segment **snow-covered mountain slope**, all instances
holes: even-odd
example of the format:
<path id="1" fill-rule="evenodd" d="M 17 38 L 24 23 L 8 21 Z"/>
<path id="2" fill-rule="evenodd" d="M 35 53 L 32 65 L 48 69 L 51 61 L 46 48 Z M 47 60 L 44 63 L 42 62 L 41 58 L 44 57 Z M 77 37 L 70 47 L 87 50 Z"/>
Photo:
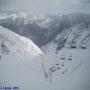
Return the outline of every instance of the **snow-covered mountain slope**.
<path id="1" fill-rule="evenodd" d="M 57 15 L 48 16 L 50 15 L 41 15 L 33 13 L 13 13 L 11 14 L 1 14 L 0 17 L 0 25 L 4 27 L 9 29 L 9 30 L 13 31 L 18 34 L 22 36 L 24 36 L 31 39 L 33 42 L 41 48 L 41 47 L 54 39 L 59 32 L 60 34 L 63 30 L 68 29 L 75 26 L 75 25 L 79 25 L 78 24 L 83 26 L 84 27 L 88 27 L 90 23 L 90 14 L 80 13 L 76 14 L 72 14 L 64 15 L 63 14 L 59 15 L 55 16 Z"/>
<path id="2" fill-rule="evenodd" d="M 89 28 L 90 30 L 89 26 L 88 28 L 82 28 L 82 26 L 81 25 L 77 25 L 75 26 L 64 30 L 60 33 L 58 33 L 56 37 L 54 38 L 56 39 L 54 39 L 46 45 L 42 47 L 43 51 L 45 51 L 47 54 L 47 52 L 56 53 L 54 52 L 58 53 L 58 51 L 62 50 L 62 48 L 77 49 L 87 49 L 85 47 L 89 46 L 88 45 L 89 40 L 90 36 L 90 32 Z"/>
<path id="3" fill-rule="evenodd" d="M 50 26 L 53 21 L 50 17 L 45 16 L 33 13 L 13 13 L 11 14 L 0 14 L 0 25 L 4 27 L 4 28 L 8 28 L 9 30 L 13 31 L 18 34 L 22 36 L 24 36 L 31 39 L 33 42 L 39 46 L 40 46 L 46 42 L 45 39 L 46 41 L 46 36 L 44 34 L 47 30 L 49 26 Z M 40 36 L 42 39 L 43 40 L 40 40 Z"/>
<path id="4" fill-rule="evenodd" d="M 5 22 L 9 20 L 16 21 L 18 18 L 21 22 L 22 20 L 24 24 L 35 24 L 39 25 L 39 26 L 44 28 L 48 28 L 49 24 L 49 23 L 53 20 L 48 17 L 43 15 L 41 15 L 37 14 L 32 12 L 33 13 L 26 13 L 20 12 L 22 13 L 18 13 L 6 14 L 0 14 L 0 21 L 4 21 Z"/>
<path id="5" fill-rule="evenodd" d="M 34 44 L 31 40 L 24 37 L 18 35 L 11 31 L 0 26 L 0 55 L 2 59 L 2 56 L 5 56 L 5 54 L 9 54 L 7 55 L 8 57 L 12 55 L 11 54 L 17 55 L 17 58 L 18 56 L 23 57 L 27 56 L 32 57 L 36 56 L 42 53 L 42 52 L 39 48 L 39 47 Z"/>
<path id="6" fill-rule="evenodd" d="M 6 44 L 8 47 L 1 49 L 2 59 L 1 57 L 0 66 L 0 86 L 8 86 L 12 87 L 16 86 L 19 87 L 20 90 L 89 90 L 90 88 L 90 84 L 89 86 L 90 80 L 90 69 L 89 71 L 90 65 L 90 59 L 89 61 L 90 56 L 89 51 L 90 53 L 90 29 L 88 28 L 84 28 L 78 27 L 78 25 L 72 27 L 64 29 L 60 32 L 58 34 L 54 34 L 57 36 L 46 45 L 42 47 L 44 53 L 35 45 L 30 44 L 33 43 L 29 40 L 14 33 L 10 34 L 11 32 L 8 30 L 4 30 L 4 28 L 1 29 L 1 33 L 2 31 L 5 35 L 5 46 Z M 33 50 L 32 51 L 31 46 L 35 46 L 35 50 Z M 6 37 L 10 37 L 10 38 L 7 44 L 7 39 Z M 54 29 L 50 29 L 57 31 L 55 26 L 55 28 Z M 49 32 L 50 35 L 53 32 Z M 67 26 L 65 22 L 63 23 Z M 2 53 L 3 51 L 7 53 Z M 33 58 L 30 57 L 34 56 L 33 57 Z"/>
<path id="7" fill-rule="evenodd" d="M 89 90 L 90 88 L 90 84 L 89 86 L 90 80 L 90 69 L 89 71 L 90 65 L 90 59 L 89 61 L 90 56 L 89 51 L 90 53 L 90 38 L 89 34 L 90 34 L 89 30 L 83 30 L 82 32 L 78 32 L 78 31 L 74 26 L 72 29 L 61 32 L 63 33 L 59 35 L 50 43 L 47 44 L 49 45 L 42 47 L 45 49 L 45 53 L 32 59 L 29 57 L 27 58 L 26 56 L 22 58 L 17 57 L 18 52 L 17 51 L 15 55 L 13 53 L 9 56 L 6 56 L 10 58 L 7 58 L 1 59 L 0 64 L 0 84 L 3 88 L 3 86 L 17 87 L 21 90 Z M 63 41 L 64 40 L 65 40 L 64 47 L 59 49 L 58 51 L 58 53 L 56 48 L 60 45 L 59 42 Z M 72 44 L 71 43 L 72 39 L 74 41 L 81 44 L 78 44 L 78 47 L 74 48 L 71 47 Z M 22 40 L 22 45 L 24 45 L 23 42 L 23 40 L 26 42 L 27 41 L 18 36 L 19 38 L 15 39 L 15 37 L 14 40 L 21 42 Z M 10 34 L 11 38 L 12 36 L 11 40 L 14 36 L 14 35 L 16 36 L 18 35 L 14 34 Z M 79 34 L 78 39 L 75 39 L 78 33 Z M 82 49 L 82 44 L 85 44 L 85 47 L 84 45 Z M 22 48 L 23 51 L 26 46 Z M 18 49 L 15 48 L 13 52 Z M 21 43 L 19 48 L 20 49 L 21 47 Z M 7 35 L 8 33 L 10 31 L 7 31 Z M 2 32 L 4 31 L 2 30 L 1 30 Z M 76 43 L 73 44 L 76 45 Z M 38 52 L 41 53 L 41 51 Z M 74 36 L 73 34 L 74 32 Z M 18 44 L 17 46 L 19 46 Z M 23 55 L 22 53 L 21 55 Z M 16 55 L 16 57 L 14 56 Z"/>
<path id="8" fill-rule="evenodd" d="M 90 47 L 90 30 L 88 29 L 81 29 L 77 27 L 79 26 L 76 26 L 65 30 L 61 33 L 56 36 L 55 40 L 52 41 L 42 48 L 46 55 L 47 56 L 43 56 L 44 61 L 43 59 L 42 63 L 43 71 L 46 79 L 50 80 L 50 82 L 52 82 L 53 74 L 54 76 L 55 78 L 57 73 L 61 76 L 60 77 L 64 76 L 68 77 L 66 76 L 73 75 L 71 74 L 78 70 L 78 68 L 80 68 L 84 63 L 89 62 L 89 59 L 90 55 L 89 57 L 90 53 L 89 55 Z"/>

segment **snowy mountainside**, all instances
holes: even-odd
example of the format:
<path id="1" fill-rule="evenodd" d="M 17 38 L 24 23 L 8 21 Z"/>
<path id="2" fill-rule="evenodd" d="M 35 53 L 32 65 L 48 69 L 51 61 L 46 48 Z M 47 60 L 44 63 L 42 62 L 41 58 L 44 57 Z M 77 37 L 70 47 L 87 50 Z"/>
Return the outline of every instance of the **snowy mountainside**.
<path id="1" fill-rule="evenodd" d="M 4 21 L 5 22 L 10 20 L 15 21 L 18 19 L 21 21 L 23 21 L 24 24 L 37 24 L 41 27 L 47 28 L 45 27 L 48 26 L 51 21 L 52 21 L 49 17 L 41 15 L 34 13 L 26 13 L 20 12 L 22 13 L 18 13 L 6 14 L 1 14 L 0 17 L 0 21 Z M 20 23 L 20 22 L 19 21 L 19 23 Z"/>
<path id="2" fill-rule="evenodd" d="M 13 86 L 19 85 L 20 88 L 22 88 L 22 90 L 26 90 L 22 87 L 22 83 L 24 87 L 24 84 L 22 80 L 23 80 L 23 78 L 25 83 L 27 79 L 29 80 L 31 79 L 31 80 L 35 78 L 31 77 L 30 78 L 30 79 L 25 75 L 28 75 L 29 70 L 30 70 L 30 72 L 33 72 L 34 68 L 33 65 L 33 58 L 40 56 L 43 52 L 42 52 L 40 48 L 39 50 L 39 47 L 34 44 L 31 40 L 25 37 L 23 37 L 13 32 L 8 29 L 4 28 L 1 25 L 0 28 L 0 88 L 2 88 L 4 86 L 8 86 L 8 85 L 12 87 Z M 35 74 L 31 73 L 31 74 L 29 73 L 29 75 L 33 75 L 32 76 Z M 32 68 L 33 70 L 31 70 Z"/>
<path id="3" fill-rule="evenodd" d="M 1 47 L 0 52 L 1 58 L 3 54 L 3 57 L 5 53 L 6 54 L 10 55 L 12 53 L 17 55 L 21 57 L 26 56 L 33 57 L 38 55 L 42 53 L 42 51 L 37 47 L 39 46 L 37 46 L 30 40 L 24 37 L 20 36 L 13 32 L 7 29 L 0 26 L 0 49 Z"/>
<path id="4" fill-rule="evenodd" d="M 90 53 L 90 27 L 86 28 L 86 24 L 84 29 L 82 25 L 80 26 L 79 26 L 82 19 L 78 22 L 79 18 L 73 23 L 77 23 L 76 22 L 80 23 L 78 25 L 70 26 L 70 22 L 66 18 L 65 16 L 61 23 L 58 19 L 58 23 L 54 22 L 49 28 L 50 31 L 49 31 L 46 33 L 45 34 L 47 38 L 51 38 L 47 44 L 42 47 L 43 52 L 30 40 L 24 37 L 22 37 L 4 28 L 0 27 L 0 32 L 4 34 L 3 36 L 1 33 L 1 37 L 4 36 L 5 40 L 5 45 L 8 46 L 8 47 L 0 49 L 1 50 L 0 52 L 2 56 L 1 58 L 0 65 L 0 85 L 3 86 L 17 86 L 22 90 L 89 90 L 90 86 L 89 84 L 90 82 L 90 69 L 89 71 L 90 65 L 90 59 L 89 61 L 90 56 L 89 51 Z M 44 40 L 42 38 L 39 33 L 39 39 L 42 40 Z M 55 37 L 50 37 L 49 35 L 53 36 Z M 7 37 L 9 37 L 9 40 L 7 40 Z M 23 14 L 23 16 L 25 16 L 26 17 L 27 16 Z M 1 47 L 3 46 L 1 43 Z M 7 53 L 3 53 L 3 51 L 5 52 Z M 84 22 L 83 26 L 85 24 Z M 38 31 L 36 28 L 37 31 L 36 34 Z M 2 41 L 1 38 L 0 41 Z M 26 31 L 26 26 L 25 29 Z"/>
<path id="5" fill-rule="evenodd" d="M 25 90 L 61 90 L 89 90 L 90 75 L 89 71 L 90 59 L 89 61 L 90 55 L 89 56 L 90 49 L 90 41 L 87 43 L 89 44 L 87 48 L 89 49 L 77 49 L 63 48 L 56 53 L 56 48 L 58 44 L 55 44 L 55 42 L 52 42 L 48 44 L 45 50 L 48 48 L 48 50 L 44 53 L 37 57 L 35 57 L 31 59 L 30 54 L 30 52 L 28 57 L 25 57 L 27 56 L 20 58 L 22 57 L 17 57 L 17 55 L 12 53 L 11 54 L 9 57 L 10 58 L 4 58 L 4 59 L 0 61 L 0 85 L 3 86 L 16 86 L 20 88 L 18 89 Z M 83 36 L 86 37 L 87 37 L 87 35 Z M 15 34 L 16 36 L 18 35 L 16 34 Z M 20 39 L 19 39 L 20 41 L 22 40 Z M 58 37 L 59 39 L 59 34 Z M 15 40 L 17 41 L 16 38 Z M 24 44 L 20 45 L 21 46 Z M 11 33 L 10 35 L 12 35 Z M 15 56 L 15 60 L 14 58 Z M 71 38 L 71 35 L 70 36 Z M 66 37 L 65 38 L 66 40 Z M 15 49 L 16 51 L 16 48 Z"/>
<path id="6" fill-rule="evenodd" d="M 0 25 L 4 27 L 4 28 L 8 28 L 9 30 L 13 31 L 18 34 L 22 36 L 24 36 L 31 39 L 34 43 L 38 45 L 40 48 L 53 40 L 57 35 L 59 33 L 63 32 L 63 30 L 68 29 L 75 26 L 76 25 L 82 25 L 82 27 L 86 27 L 87 28 L 90 24 L 90 14 L 80 13 L 76 13 L 75 15 L 75 13 L 64 15 L 65 14 L 55 15 L 41 15 L 34 13 L 12 13 L 10 14 L 1 14 L 0 17 Z"/>
<path id="7" fill-rule="evenodd" d="M 77 48 L 75 49 L 79 48 L 83 48 L 82 45 L 85 46 L 87 46 L 89 42 L 90 38 L 90 32 L 89 28 L 87 29 L 80 29 L 81 26 L 78 27 L 78 25 L 75 26 L 64 30 L 60 33 L 58 33 L 56 37 L 54 38 L 56 39 L 54 39 L 46 45 L 41 48 L 46 52 L 51 51 L 52 53 L 52 47 L 54 50 L 53 54 L 55 51 L 57 52 L 61 50 L 63 49 L 61 48 Z"/>
<path id="8" fill-rule="evenodd" d="M 12 31 L 22 36 L 24 36 L 31 39 L 33 42 L 39 46 L 40 46 L 45 43 L 46 43 L 45 39 L 46 41 L 46 36 L 44 34 L 47 30 L 49 26 L 50 26 L 53 21 L 52 19 L 46 16 L 41 15 L 33 13 L 13 13 L 11 14 L 1 14 L 0 17 L 0 25 L 4 27 L 5 28 L 7 28 Z M 43 38 L 42 39 L 41 41 L 39 37 Z"/>
<path id="9" fill-rule="evenodd" d="M 45 78 L 50 80 L 51 83 L 54 75 L 54 78 L 56 75 L 54 74 L 57 74 L 58 73 L 61 77 L 66 76 L 66 77 L 73 74 L 75 72 L 85 63 L 89 61 L 89 56 L 90 58 L 89 54 L 90 48 L 90 30 L 88 29 L 81 29 L 77 27 L 79 26 L 76 26 L 65 30 L 61 33 L 57 35 L 55 39 L 43 47 L 42 48 L 46 55 L 47 56 L 43 56 L 42 65 L 43 70 Z M 56 71 L 57 73 L 55 73 Z"/>

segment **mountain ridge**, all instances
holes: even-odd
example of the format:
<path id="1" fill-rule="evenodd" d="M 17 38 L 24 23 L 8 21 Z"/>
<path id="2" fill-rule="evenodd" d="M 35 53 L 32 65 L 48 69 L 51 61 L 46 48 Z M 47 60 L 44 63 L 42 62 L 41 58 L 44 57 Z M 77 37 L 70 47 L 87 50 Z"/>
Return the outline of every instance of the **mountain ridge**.
<path id="1" fill-rule="evenodd" d="M 0 25 L 11 30 L 11 31 L 15 31 L 14 32 L 31 39 L 31 40 L 41 48 L 41 47 L 54 39 L 56 39 L 54 38 L 58 35 L 57 34 L 62 32 L 63 30 L 68 29 L 75 26 L 75 25 L 79 25 L 84 26 L 81 28 L 88 28 L 90 23 L 89 20 L 90 22 L 90 14 L 80 13 L 68 14 L 64 15 L 66 14 L 58 15 L 53 15 L 49 16 L 51 15 L 43 16 L 45 15 L 40 15 L 32 13 L 33 14 L 21 13 L 22 14 L 18 13 L 14 14 L 15 13 L 11 14 L 5 15 L 9 17 L 9 18 L 4 19 L 0 20 Z M 14 17 L 15 19 L 12 18 Z M 40 39 L 41 38 L 43 39 Z"/>
<path id="2" fill-rule="evenodd" d="M 10 57 L 9 53 L 12 53 L 17 55 L 18 58 L 18 56 L 22 57 L 26 56 L 29 57 L 33 57 L 38 55 L 42 53 L 42 52 L 39 48 L 39 47 L 34 44 L 30 39 L 20 36 L 17 34 L 7 29 L 0 26 L 0 47 L 1 49 L 0 50 L 1 56 L 5 54 L 8 54 Z"/>

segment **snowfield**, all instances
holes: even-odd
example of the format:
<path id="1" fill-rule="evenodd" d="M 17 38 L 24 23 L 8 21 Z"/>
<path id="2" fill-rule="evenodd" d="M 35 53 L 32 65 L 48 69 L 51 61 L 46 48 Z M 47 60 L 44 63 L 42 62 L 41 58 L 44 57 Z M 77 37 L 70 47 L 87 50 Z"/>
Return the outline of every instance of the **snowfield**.
<path id="1" fill-rule="evenodd" d="M 10 54 L 11 52 L 17 54 L 18 52 L 18 56 L 19 54 L 21 58 L 22 57 L 26 55 L 31 56 L 29 57 L 34 57 L 42 53 L 42 52 L 39 48 L 39 47 L 34 44 L 30 39 L 20 36 L 13 32 L 12 32 L 9 30 L 2 27 L 0 27 L 0 33 L 1 35 L 0 36 L 2 36 L 2 38 L 0 38 L 2 40 L 0 41 L 4 41 L 0 43 L 2 43 L 6 44 L 6 45 L 10 50 L 11 48 L 11 50 Z"/>
<path id="2" fill-rule="evenodd" d="M 29 39 L 26 38 L 18 35 L 2 27 L 0 27 L 0 38 L 1 36 L 0 40 L 0 83 L 0 87 L 9 86 L 13 87 L 14 86 L 18 86 L 20 90 L 90 90 L 90 69 L 89 71 L 90 65 L 90 53 L 89 55 L 90 49 L 90 34 L 89 30 L 83 30 L 79 32 L 76 31 L 78 31 L 77 28 L 73 27 L 72 29 L 64 31 L 56 37 L 53 41 L 42 47 L 42 50 Z"/>

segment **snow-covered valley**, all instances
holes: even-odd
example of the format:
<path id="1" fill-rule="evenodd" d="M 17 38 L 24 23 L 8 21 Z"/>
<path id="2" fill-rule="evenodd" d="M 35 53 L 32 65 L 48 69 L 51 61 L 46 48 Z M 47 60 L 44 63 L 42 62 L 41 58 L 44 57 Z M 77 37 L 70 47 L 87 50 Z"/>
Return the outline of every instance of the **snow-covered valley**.
<path id="1" fill-rule="evenodd" d="M 90 69 L 89 71 L 90 65 L 90 59 L 89 61 L 90 55 L 90 26 L 86 29 L 87 28 L 82 28 L 82 25 L 74 25 L 74 26 L 69 28 L 69 27 L 58 33 L 53 40 L 49 41 L 48 43 L 44 45 L 40 48 L 31 40 L 25 37 L 19 35 L 13 32 L 12 31 L 1 26 L 0 27 L 0 87 L 9 86 L 13 87 L 14 86 L 20 87 L 18 88 L 21 90 L 89 90 L 90 88 Z"/>

